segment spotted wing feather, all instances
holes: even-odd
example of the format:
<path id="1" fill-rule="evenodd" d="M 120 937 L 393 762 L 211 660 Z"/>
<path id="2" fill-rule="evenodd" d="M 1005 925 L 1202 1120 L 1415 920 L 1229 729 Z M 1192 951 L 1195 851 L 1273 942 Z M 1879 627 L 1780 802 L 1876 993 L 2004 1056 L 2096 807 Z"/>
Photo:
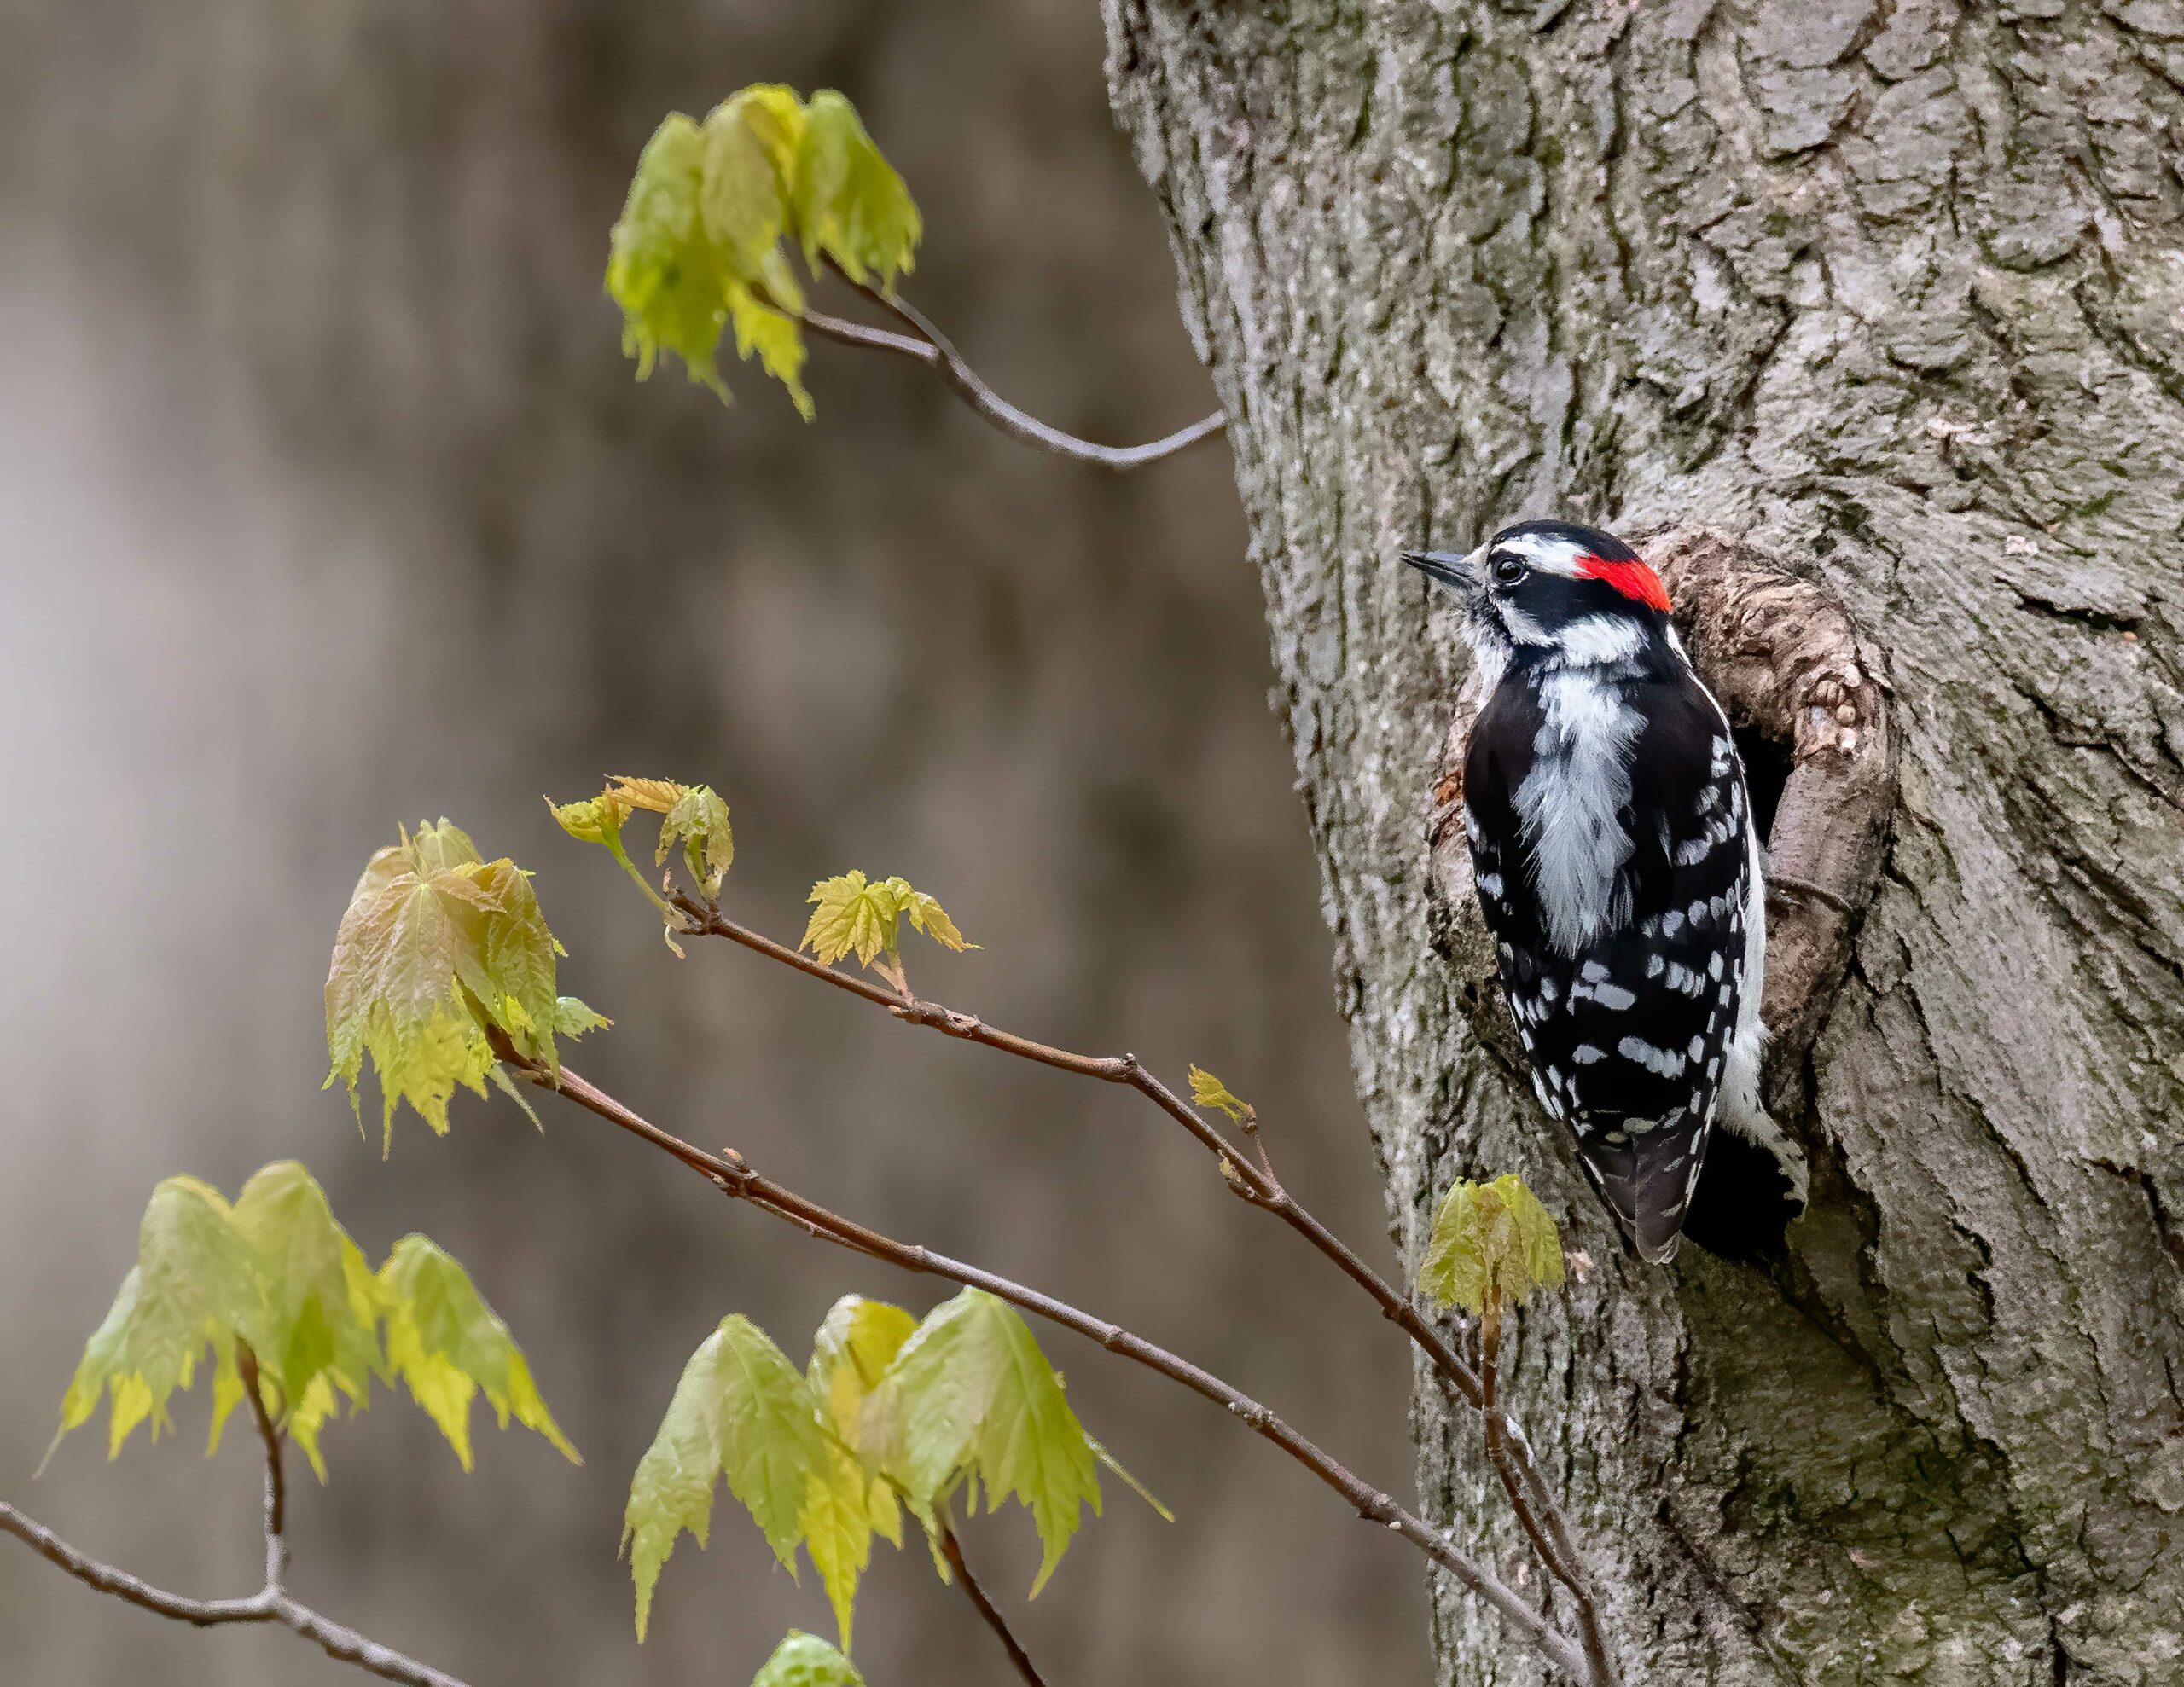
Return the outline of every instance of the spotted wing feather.
<path id="1" fill-rule="evenodd" d="M 1673 1255 L 1717 1107 L 1728 1041 L 1737 1028 L 1745 981 L 1745 925 L 1751 888 L 1748 795 L 1741 766 L 1714 700 L 1687 673 L 1615 681 L 1636 724 L 1628 762 L 1629 800 L 1618 810 L 1612 853 L 1620 856 L 1606 922 L 1575 948 L 1555 945 L 1540 896 L 1536 840 L 1520 822 L 1520 809 L 1540 811 L 1536 784 L 1519 803 L 1527 779 L 1555 777 L 1556 743 L 1535 689 L 1520 683 L 1498 687 L 1475 728 L 1466 773 L 1466 818 L 1484 914 L 1496 941 L 1500 972 L 1542 1106 L 1573 1132 L 1585 1169 L 1647 1260 Z"/>

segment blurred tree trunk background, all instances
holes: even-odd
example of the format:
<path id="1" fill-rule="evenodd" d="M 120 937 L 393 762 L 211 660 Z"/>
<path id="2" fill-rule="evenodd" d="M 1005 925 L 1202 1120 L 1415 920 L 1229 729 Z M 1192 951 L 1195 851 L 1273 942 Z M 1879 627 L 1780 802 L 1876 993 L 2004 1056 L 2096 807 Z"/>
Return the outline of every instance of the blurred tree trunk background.
<path id="1" fill-rule="evenodd" d="M 1112 96 L 1169 218 L 1187 316 L 1226 407 L 1296 763 L 1311 816 L 1353 1063 L 1403 1237 L 1414 1247 L 1433 1191 L 1454 1174 L 1522 1168 L 1600 1262 L 1559 1319 L 1530 1319 L 1521 1389 L 1531 1429 L 1577 1504 L 1635 1681 L 2173 1684 L 2184 1666 L 2184 206 L 2175 164 L 2184 101 L 2184 9 L 2071 0 L 1791 0 L 1221 5 L 1107 0 Z M 1553 512 L 1609 525 L 1707 525 L 1765 545 L 1838 594 L 1882 655 L 1902 739 L 1902 802 L 1885 877 L 1788 1111 L 1813 1162 L 1813 1203 L 1774 1266 L 1729 1265 L 1687 1248 L 1672 1273 L 1626 1265 L 1585 1186 L 1456 1014 L 1431 939 L 1421 827 L 1461 664 L 1396 550 L 1423 541 L 1466 547 L 1510 518 Z M 1490 1515 L 1470 1425 L 1423 1388 L 1415 1414 L 1429 1502 L 1467 1531 Z M 1443 1682 L 1538 1680 L 1482 1609 L 1443 1590 L 1435 1622 Z"/>
<path id="2" fill-rule="evenodd" d="M 1176 312 L 1159 217 L 1106 106 L 1098 18 L 1079 4 L 417 0 L 0 0 L 0 771 L 39 811 L 0 844 L 0 1043 L 10 1099 L 0 1118 L 0 1490 L 107 1557 L 186 1591 L 241 1591 L 258 1575 L 257 1477 L 247 1435 L 200 1461 L 201 1400 L 180 1409 L 181 1437 L 107 1466 L 82 1436 L 31 1487 L 64 1385 L 125 1263 L 151 1184 L 185 1168 L 229 1188 L 269 1159 L 305 1159 L 375 1255 L 411 1227 L 444 1240 L 512 1323 L 586 1466 L 491 1435 L 467 1479 L 415 1412 L 381 1410 L 328 1431 L 332 1485 L 292 1496 L 299 1594 L 476 1684 L 745 1682 L 787 1626 L 829 1627 L 816 1584 L 793 1586 L 739 1519 L 671 1566 L 642 1652 L 615 1545 L 627 1481 L 690 1350 L 727 1310 L 749 1311 L 792 1348 L 847 1290 L 932 1304 L 932 1286 L 891 1277 L 736 1211 L 569 1109 L 545 1109 L 543 1141 L 506 1103 L 460 1100 L 445 1143 L 406 1121 L 385 1166 L 323 1077 L 320 989 L 334 925 L 361 862 L 401 821 L 446 813 L 533 869 L 575 988 L 619 1022 L 579 1063 L 636 1105 L 863 1217 L 1066 1294 L 1235 1376 L 1385 1485 L 1407 1470 L 1403 1349 L 1293 1238 L 1247 1213 L 1130 1098 L 924 1036 L 718 946 L 676 963 L 628 883 L 554 826 L 540 802 L 627 771 L 712 780 L 735 807 L 732 908 L 793 940 L 813 879 L 851 866 L 903 873 L 939 896 L 985 950 L 925 964 L 921 986 L 1032 1034 L 1217 1070 L 1265 1107 L 1292 1180 L 1369 1248 L 1382 1210 L 1344 1064 L 1305 828 L 1263 699 L 1273 676 L 1223 447 L 1123 478 L 1052 461 L 991 434 L 920 369 L 822 345 L 813 351 L 814 427 L 747 372 L 730 411 L 672 373 L 636 386 L 601 286 L 608 229 L 653 125 L 760 78 L 849 91 L 920 196 L 931 233 L 911 288 L 1006 394 L 1088 436 L 1142 439 L 1213 408 Z M 1426 1606 L 1412 1558 L 1216 1412 L 1065 1337 L 1048 1345 L 1088 1422 L 1182 1516 L 1170 1528 L 1119 1493 L 1033 1607 L 1031 1533 L 1001 1520 L 965 1532 L 970 1558 L 1061 1683 L 1423 1678 Z M 185 1632 L 99 1600 L 9 1543 L 0 1555 L 0 1676 L 12 1687 L 346 1683 L 354 1676 L 280 1636 Z M 857 1634 L 875 1684 L 999 1678 L 1005 1661 L 918 1551 L 876 1562 Z"/>

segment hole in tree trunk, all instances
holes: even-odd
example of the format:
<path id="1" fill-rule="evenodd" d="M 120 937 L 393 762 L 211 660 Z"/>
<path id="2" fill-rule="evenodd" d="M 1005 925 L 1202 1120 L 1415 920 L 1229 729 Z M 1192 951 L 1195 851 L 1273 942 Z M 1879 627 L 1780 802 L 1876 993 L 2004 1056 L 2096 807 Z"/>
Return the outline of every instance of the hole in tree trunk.
<path id="1" fill-rule="evenodd" d="M 1764 734 L 1754 725 L 1738 725 L 1732 728 L 1733 739 L 1744 766 L 1757 826 L 1763 844 L 1771 840 L 1776 815 L 1794 763 L 1794 746 Z"/>
<path id="2" fill-rule="evenodd" d="M 1788 1177 L 1772 1153 L 1718 1122 L 1711 1133 L 1707 1152 L 1683 1231 L 1688 1241 L 1720 1258 L 1750 1263 L 1769 1263 L 1785 1258 L 1786 1226 L 1801 1212 Z"/>

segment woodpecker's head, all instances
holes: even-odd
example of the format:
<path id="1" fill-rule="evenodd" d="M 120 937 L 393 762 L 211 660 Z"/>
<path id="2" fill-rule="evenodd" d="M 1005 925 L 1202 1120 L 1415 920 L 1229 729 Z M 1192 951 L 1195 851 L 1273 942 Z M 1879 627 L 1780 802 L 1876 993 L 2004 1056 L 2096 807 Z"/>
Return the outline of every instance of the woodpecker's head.
<path id="1" fill-rule="evenodd" d="M 1543 661 L 1566 666 L 1625 664 L 1676 643 L 1669 624 L 1670 601 L 1658 577 L 1628 546 L 1607 533 L 1556 520 L 1534 520 L 1507 526 L 1470 554 L 1404 552 L 1403 559 L 1460 594 L 1466 612 L 1466 637 L 1490 681 L 1510 664 Z"/>

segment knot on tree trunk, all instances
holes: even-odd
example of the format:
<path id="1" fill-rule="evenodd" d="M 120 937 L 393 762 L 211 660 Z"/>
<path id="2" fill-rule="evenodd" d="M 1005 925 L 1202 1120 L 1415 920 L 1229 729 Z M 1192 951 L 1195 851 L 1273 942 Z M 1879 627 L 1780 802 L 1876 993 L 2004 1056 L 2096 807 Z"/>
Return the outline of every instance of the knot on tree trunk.
<path id="1" fill-rule="evenodd" d="M 1889 719 L 1888 690 L 1873 653 L 1833 596 L 1738 540 L 1712 530 L 1667 528 L 1631 536 L 1670 590 L 1675 621 L 1699 673 L 1727 711 L 1743 759 L 1768 854 L 1768 948 L 1763 1016 L 1769 1030 L 1767 1089 L 1778 1104 L 1817 1035 L 1846 971 L 1857 919 L 1879 884 L 1896 797 L 1896 742 Z M 1459 1006 L 1484 1043 L 1513 1070 L 1524 1070 L 1520 1048 L 1497 979 L 1493 945 L 1478 910 L 1461 820 L 1463 760 L 1479 699 L 1467 687 L 1445 743 L 1428 825 L 1429 872 L 1438 945 L 1455 971 Z"/>

